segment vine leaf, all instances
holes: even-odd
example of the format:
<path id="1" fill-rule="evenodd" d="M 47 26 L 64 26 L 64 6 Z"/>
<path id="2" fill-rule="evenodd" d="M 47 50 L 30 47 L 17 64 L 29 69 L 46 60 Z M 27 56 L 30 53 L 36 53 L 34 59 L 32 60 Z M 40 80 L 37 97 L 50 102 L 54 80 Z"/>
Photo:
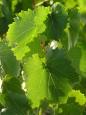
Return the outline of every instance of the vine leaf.
<path id="1" fill-rule="evenodd" d="M 33 10 L 28 9 L 28 11 L 21 11 L 15 19 L 15 21 L 11 24 L 9 25 L 9 29 L 7 33 L 7 39 L 9 44 L 12 48 L 13 52 L 14 50 L 14 55 L 16 56 L 18 60 L 21 60 L 29 50 L 29 47 L 27 47 L 27 44 L 34 40 L 34 38 L 38 38 L 36 37 L 41 33 L 45 31 L 46 27 L 44 23 L 47 18 L 47 17 L 50 12 L 50 8 L 48 6 L 47 8 L 42 6 L 39 7 L 35 9 L 37 10 L 31 11 Z M 24 46 L 24 50 L 23 48 Z M 22 54 L 23 52 L 23 56 Z"/>
<path id="2" fill-rule="evenodd" d="M 21 87 L 21 83 L 19 79 L 18 78 L 7 75 L 6 75 L 3 81 L 2 88 L 3 88 L 2 92 L 3 100 L 1 101 L 5 101 L 1 103 L 6 105 L 2 105 L 7 109 L 1 113 L 4 114 L 9 115 L 7 114 L 11 115 L 10 114 L 14 115 L 15 114 L 22 115 L 26 114 L 27 110 L 29 106 L 28 101 L 26 97 L 25 93 L 22 89 Z"/>
<path id="3" fill-rule="evenodd" d="M 77 71 L 79 73 L 85 76 L 86 76 L 86 60 L 85 62 L 86 56 L 86 48 L 85 43 L 81 42 L 82 43 L 78 44 L 79 45 L 69 50 L 67 54 L 69 59 L 71 60 L 73 66 Z"/>
<path id="4" fill-rule="evenodd" d="M 47 27 L 46 32 L 47 33 L 45 33 L 48 38 L 51 39 L 56 39 L 56 40 L 62 37 L 62 36 L 64 32 L 65 27 L 66 29 L 67 21 L 67 15 L 66 11 L 65 11 L 63 6 L 61 6 L 63 5 L 59 3 L 55 3 L 52 7 L 52 11 L 51 15 L 48 16 L 48 20 L 46 22 Z"/>
<path id="5" fill-rule="evenodd" d="M 48 79 L 47 81 L 48 77 L 48 74 L 46 70 L 44 69 L 41 61 L 38 55 L 39 54 L 33 54 L 31 58 L 30 56 L 25 63 L 24 66 L 24 70 L 27 76 L 26 79 L 26 87 L 28 91 L 28 95 L 31 100 L 33 104 L 33 107 L 38 107 L 40 105 L 40 101 L 48 96 L 48 81 L 47 83 Z"/>
<path id="6" fill-rule="evenodd" d="M 70 97 L 75 97 L 75 102 L 79 103 L 80 106 L 81 104 L 81 106 L 85 104 L 86 102 L 86 98 L 84 94 L 79 91 L 81 90 L 72 90 L 70 94 Z"/>
<path id="7" fill-rule="evenodd" d="M 76 46 L 77 42 L 79 38 L 80 28 L 80 13 L 79 13 L 77 8 L 72 8 L 72 9 L 68 11 L 69 21 L 69 29 L 67 35 L 68 33 L 68 44 L 69 46 L 68 47 L 69 49 L 75 46 Z"/>
<path id="8" fill-rule="evenodd" d="M 47 61 L 46 65 L 47 64 L 46 68 L 44 67 L 41 59 L 38 54 L 32 54 L 32 57 L 27 57 L 26 61 L 24 63 L 24 71 L 26 75 L 26 86 L 28 94 L 28 96 L 31 100 L 33 104 L 33 107 L 38 107 L 40 105 L 40 101 L 44 99 L 45 98 L 49 99 L 47 100 L 53 100 L 51 101 L 57 102 L 58 100 L 62 102 L 66 100 L 68 98 L 63 99 L 63 101 L 61 97 L 67 97 L 68 93 L 72 90 L 72 84 L 78 81 L 78 75 L 75 71 L 75 69 L 71 66 L 70 61 L 68 61 L 65 57 L 63 53 L 63 51 L 60 51 L 56 49 L 56 51 L 52 51 L 51 53 L 51 57 L 49 54 L 50 57 L 48 57 Z"/>
<path id="9" fill-rule="evenodd" d="M 8 45 L 6 43 L 0 42 L 0 57 L 1 63 L 6 74 L 13 75 L 11 76 L 17 77 L 19 75 L 20 71 L 20 64 L 16 59 L 16 58 L 13 54 L 13 53 L 10 48 L 9 46 L 8 48 Z"/>
<path id="10" fill-rule="evenodd" d="M 76 103 L 75 103 L 73 99 L 69 98 L 71 99 L 67 102 L 68 103 L 61 106 L 62 112 L 58 115 L 74 115 L 79 114 L 77 115 L 82 115 L 83 111 L 82 107 Z"/>
<path id="11" fill-rule="evenodd" d="M 57 49 L 53 51 L 52 52 L 50 56 L 48 53 L 47 58 L 48 56 L 47 62 L 48 68 L 50 72 L 54 75 L 59 77 L 60 78 L 64 78 L 65 80 L 65 78 L 69 80 L 70 83 L 73 83 L 78 81 L 79 80 L 79 76 L 75 69 L 72 67 L 71 63 L 72 62 L 68 60 L 65 53 L 65 50 L 61 49 Z"/>
<path id="12" fill-rule="evenodd" d="M 71 91 L 74 84 L 75 82 L 76 84 L 79 80 L 79 76 L 76 71 L 72 66 L 70 61 L 66 58 L 66 56 L 64 52 L 65 51 L 61 49 L 57 49 L 55 50 L 50 52 L 50 50 L 48 51 L 47 56 L 47 65 L 48 71 L 49 71 L 51 75 L 51 79 L 49 84 L 49 88 L 51 96 L 54 102 L 55 101 L 56 101 L 62 97 L 67 96 L 70 91 Z"/>

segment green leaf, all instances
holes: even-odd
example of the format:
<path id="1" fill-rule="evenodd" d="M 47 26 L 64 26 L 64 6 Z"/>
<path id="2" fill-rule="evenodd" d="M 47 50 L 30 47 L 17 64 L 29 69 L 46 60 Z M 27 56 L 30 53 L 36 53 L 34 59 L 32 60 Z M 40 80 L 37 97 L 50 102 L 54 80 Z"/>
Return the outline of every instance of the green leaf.
<path id="1" fill-rule="evenodd" d="M 83 105 L 86 103 L 86 98 L 84 94 L 79 91 L 81 90 L 72 90 L 69 96 L 72 97 L 73 97 L 75 98 L 75 102 L 82 106 Z"/>
<path id="2" fill-rule="evenodd" d="M 75 46 L 76 46 L 77 42 L 79 38 L 80 28 L 80 14 L 77 8 L 73 8 L 69 10 L 68 13 L 69 19 L 69 23 L 68 34 L 67 32 L 68 36 L 68 46 L 69 44 L 68 49 L 69 49 Z"/>
<path id="3" fill-rule="evenodd" d="M 4 94 L 0 93 L 0 105 L 5 106 L 6 105 L 5 96 Z"/>
<path id="4" fill-rule="evenodd" d="M 19 79 L 14 77 L 8 76 L 9 75 L 5 76 L 5 77 L 3 81 L 2 87 L 3 91 L 2 89 L 2 94 L 4 95 L 5 105 L 4 106 L 8 112 L 9 108 L 11 111 L 15 111 L 15 114 L 22 115 L 23 115 L 27 112 L 28 106 L 29 108 L 27 97 L 26 99 L 25 93 L 21 88 L 21 83 Z"/>
<path id="5" fill-rule="evenodd" d="M 70 99 L 71 101 L 68 102 L 68 103 L 61 106 L 62 108 L 62 113 L 58 114 L 61 115 L 78 115 L 76 114 L 81 115 L 83 115 L 83 108 L 74 102 L 72 101 L 74 100 Z"/>
<path id="6" fill-rule="evenodd" d="M 33 11 L 29 9 L 27 10 L 29 11 L 22 11 L 19 13 L 17 18 L 15 18 L 15 22 L 12 23 L 9 27 L 9 29 L 7 33 L 7 39 L 9 43 L 9 45 L 13 47 L 13 49 L 14 53 L 18 60 L 21 60 L 29 50 L 29 47 L 28 49 L 27 44 L 34 40 L 34 38 L 36 38 L 39 34 L 44 32 L 46 27 L 44 23 L 47 17 L 47 16 L 50 12 L 49 7 L 45 8 L 47 7 L 40 6 L 42 7 L 38 7 L 35 11 Z M 23 49 L 24 46 L 24 51 Z M 23 51 L 23 56 L 22 54 Z"/>
<path id="7" fill-rule="evenodd" d="M 81 51 L 82 55 L 80 62 L 80 68 L 81 72 L 85 73 L 86 75 L 86 60 L 85 62 L 86 56 L 86 49 L 82 49 Z"/>
<path id="8" fill-rule="evenodd" d="M 53 101 L 58 101 L 62 96 L 64 97 L 66 96 L 65 100 L 66 99 L 67 99 L 68 92 L 69 93 L 72 89 L 73 85 L 79 81 L 79 76 L 78 74 L 72 66 L 70 61 L 66 58 L 64 51 L 65 50 L 57 49 L 53 51 L 52 49 L 50 53 L 50 51 L 48 51 L 47 58 L 47 65 L 48 71 L 49 71 L 51 76 L 50 77 L 49 83 L 49 87 L 51 95 L 51 96 L 53 99 Z M 65 99 L 61 100 L 64 101 L 64 100 Z"/>
<path id="9" fill-rule="evenodd" d="M 27 58 L 27 60 L 24 65 L 24 69 L 26 74 L 26 87 L 28 91 L 28 95 L 29 99 L 31 99 L 33 106 L 34 107 L 38 107 L 40 105 L 40 101 L 44 99 L 45 98 L 47 98 L 48 94 L 48 81 L 47 83 L 48 79 L 48 74 L 44 67 L 43 66 L 42 62 L 38 55 L 39 54 L 33 54 L 32 57 Z"/>
<path id="10" fill-rule="evenodd" d="M 13 54 L 13 53 L 10 48 L 9 46 L 8 48 L 8 45 L 6 43 L 0 42 L 0 57 L 1 63 L 6 74 L 7 74 L 17 77 L 20 73 L 20 64 L 16 59 L 16 58 Z"/>
<path id="11" fill-rule="evenodd" d="M 81 13 L 86 12 L 86 6 L 85 8 L 86 2 L 86 0 L 78 0 L 79 8 L 79 9 Z"/>
<path id="12" fill-rule="evenodd" d="M 49 70 L 53 75 L 58 76 L 58 78 L 64 78 L 65 80 L 65 78 L 69 80 L 70 83 L 73 83 L 78 81 L 79 79 L 78 73 L 76 71 L 72 66 L 71 63 L 72 62 L 68 60 L 65 53 L 65 50 L 61 49 L 55 49 L 57 50 L 52 51 L 54 50 L 51 51 L 51 55 L 47 54 L 47 59 L 48 57 L 47 61 L 47 65 Z"/>
<path id="13" fill-rule="evenodd" d="M 71 62 L 73 66 L 79 74 L 80 72 L 80 62 L 82 53 L 81 52 L 81 48 L 77 47 L 73 47 L 75 48 L 71 48 L 67 53 L 69 60 L 71 60 Z"/>
<path id="14" fill-rule="evenodd" d="M 62 78 L 59 77 L 61 76 L 56 76 L 52 74 L 52 73 L 51 71 L 51 75 L 48 81 L 49 83 L 49 93 L 51 101 L 55 103 L 59 102 L 62 103 L 66 103 L 68 98 L 68 93 L 72 90 L 72 86 L 70 84 L 67 80 L 68 79 Z"/>
<path id="15" fill-rule="evenodd" d="M 52 10 L 52 14 L 48 16 L 48 20 L 46 22 L 47 27 L 46 31 L 46 35 L 48 38 L 49 39 L 57 39 L 61 38 L 65 28 L 66 28 L 67 22 L 67 15 L 66 11 L 65 11 L 63 6 L 59 3 L 55 3 L 54 5 L 53 3 Z"/>
<path id="16" fill-rule="evenodd" d="M 6 110 L 2 112 L 1 111 L 1 115 L 15 115 L 16 113 L 16 111 L 12 109 L 8 109 L 4 108 Z M 19 115 L 22 113 L 18 114 Z"/>
<path id="17" fill-rule="evenodd" d="M 54 52 L 50 54 L 53 56 L 49 57 L 47 64 L 48 72 L 47 69 L 43 68 L 42 60 L 39 58 L 38 54 L 33 54 L 32 57 L 28 57 L 24 63 L 24 69 L 26 76 L 26 87 L 28 91 L 28 96 L 31 100 L 33 104 L 33 107 L 39 106 L 41 99 L 42 101 L 45 97 L 46 98 L 55 102 L 59 101 L 63 102 L 67 101 L 67 98 L 68 94 L 72 89 L 71 83 L 78 81 L 78 75 L 75 71 L 70 64 L 70 62 L 64 58 L 64 54 L 63 56 L 62 51 L 61 52 L 57 50 Z M 64 99 L 60 98 L 64 96 L 65 97 Z M 40 94 L 36 97 L 38 98 L 35 98 L 37 94 Z M 64 69 L 63 67 L 66 65 L 66 66 Z M 66 74 L 67 73 L 69 74 Z"/>
<path id="18" fill-rule="evenodd" d="M 26 10 L 29 8 L 32 9 L 34 5 L 34 4 L 33 0 L 28 0 L 30 1 L 26 0 L 22 0 L 23 9 Z"/>
<path id="19" fill-rule="evenodd" d="M 74 0 L 65 0 L 67 1 L 63 0 L 65 1 L 64 5 L 65 3 L 65 8 L 67 9 L 71 9 L 77 6 L 77 2 Z"/>
<path id="20" fill-rule="evenodd" d="M 86 50 L 85 43 L 81 42 L 79 42 L 81 43 L 77 46 L 71 49 L 67 54 L 68 54 L 68 57 L 71 61 L 74 68 L 75 66 L 75 70 L 76 69 L 78 73 L 81 73 L 86 76 L 86 66 L 85 62 L 86 64 L 85 58 L 86 60 Z"/>

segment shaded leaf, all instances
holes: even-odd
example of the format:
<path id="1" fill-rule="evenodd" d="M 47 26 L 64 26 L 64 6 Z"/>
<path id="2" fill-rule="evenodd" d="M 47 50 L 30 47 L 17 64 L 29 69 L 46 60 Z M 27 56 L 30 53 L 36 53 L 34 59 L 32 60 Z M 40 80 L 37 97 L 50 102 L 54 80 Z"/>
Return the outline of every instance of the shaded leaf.
<path id="1" fill-rule="evenodd" d="M 66 28 L 67 22 L 67 14 L 65 10 L 64 10 L 62 5 L 58 3 L 54 3 L 56 4 L 53 4 L 52 9 L 52 14 L 48 16 L 48 20 L 46 22 L 47 27 L 46 31 L 46 35 L 48 38 L 49 39 L 57 39 L 61 38 L 65 28 Z"/>
<path id="2" fill-rule="evenodd" d="M 6 74 L 7 74 L 17 77 L 20 73 L 20 64 L 16 59 L 16 58 L 13 54 L 13 53 L 10 48 L 9 46 L 8 48 L 8 45 L 6 43 L 0 42 L 0 57 L 1 63 Z"/>

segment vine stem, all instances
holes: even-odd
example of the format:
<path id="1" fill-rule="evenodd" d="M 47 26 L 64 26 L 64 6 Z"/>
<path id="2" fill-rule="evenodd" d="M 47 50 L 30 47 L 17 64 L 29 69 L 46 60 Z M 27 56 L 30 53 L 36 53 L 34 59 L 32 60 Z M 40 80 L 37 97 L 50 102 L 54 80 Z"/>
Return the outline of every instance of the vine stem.
<path id="1" fill-rule="evenodd" d="M 32 0 L 32 6 L 34 10 L 35 7 L 35 0 Z"/>

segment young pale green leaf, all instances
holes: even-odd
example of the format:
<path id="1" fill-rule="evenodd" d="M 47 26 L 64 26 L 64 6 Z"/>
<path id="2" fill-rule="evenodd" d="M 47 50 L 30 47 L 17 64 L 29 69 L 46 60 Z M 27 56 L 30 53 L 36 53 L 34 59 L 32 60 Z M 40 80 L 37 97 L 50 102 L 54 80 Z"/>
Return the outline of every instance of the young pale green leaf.
<path id="1" fill-rule="evenodd" d="M 33 11 L 29 9 L 27 10 L 29 11 L 22 11 L 17 15 L 19 16 L 15 18 L 15 22 L 12 23 L 9 27 L 9 29 L 7 33 L 7 39 L 9 43 L 10 46 L 13 47 L 14 55 L 18 58 L 16 59 L 21 60 L 29 50 L 29 47 L 28 49 L 27 44 L 34 40 L 34 38 L 36 38 L 40 33 L 44 32 L 46 27 L 44 23 L 47 18 L 47 16 L 50 12 L 50 10 L 48 6 L 47 8 L 42 6 L 40 7 L 39 7 L 34 11 Z M 24 46 L 24 51 L 23 49 Z"/>
<path id="2" fill-rule="evenodd" d="M 86 6 L 85 8 L 86 4 L 86 0 L 78 0 L 79 8 L 79 9 L 81 13 L 85 13 L 86 11 Z"/>
<path id="3" fill-rule="evenodd" d="M 45 69 L 44 67 L 43 69 L 43 65 L 38 55 L 39 54 L 33 54 L 31 58 L 30 56 L 25 63 L 24 66 L 24 70 L 27 76 L 26 79 L 26 87 L 28 92 L 28 96 L 30 100 L 31 99 L 33 106 L 34 107 L 38 107 L 40 105 L 40 101 L 44 99 L 45 98 L 47 98 L 48 94 L 48 74 L 46 70 Z"/>
<path id="4" fill-rule="evenodd" d="M 86 98 L 84 94 L 79 91 L 81 90 L 72 90 L 69 96 L 72 97 L 76 98 L 75 99 L 75 102 L 79 103 L 79 105 L 84 105 L 86 102 Z"/>

